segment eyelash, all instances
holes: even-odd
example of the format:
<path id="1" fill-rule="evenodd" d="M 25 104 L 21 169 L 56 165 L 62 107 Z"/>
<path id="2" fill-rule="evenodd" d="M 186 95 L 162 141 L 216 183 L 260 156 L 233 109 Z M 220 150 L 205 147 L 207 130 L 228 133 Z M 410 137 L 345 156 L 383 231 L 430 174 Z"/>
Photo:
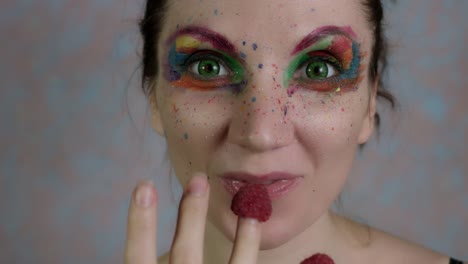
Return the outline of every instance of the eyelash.
<path id="1" fill-rule="evenodd" d="M 202 50 L 194 53 L 188 58 L 185 60 L 182 66 L 186 69 L 186 71 L 194 77 L 203 80 L 203 78 L 200 78 L 200 75 L 192 71 L 191 72 L 191 68 L 195 66 L 195 64 L 199 63 L 204 60 L 211 60 L 215 61 L 225 70 L 226 74 L 220 75 L 217 77 L 225 76 L 229 76 L 232 74 L 232 70 L 222 58 L 222 56 L 216 52 L 206 50 Z"/>
<path id="2" fill-rule="evenodd" d="M 326 79 L 335 78 L 343 71 L 342 68 L 341 64 L 339 63 L 337 59 L 330 55 L 330 54 L 320 51 L 313 54 L 311 55 L 301 63 L 299 65 L 296 70 L 295 74 L 300 73 L 302 73 L 310 63 L 315 62 L 323 62 L 327 65 L 331 66 L 335 72 L 334 76 L 326 77 Z M 302 80 L 308 78 L 299 78 Z M 319 55 L 319 54 L 323 54 L 324 55 Z M 310 81 L 312 80 L 307 80 Z M 313 80 L 316 81 L 318 80 Z"/>
<path id="3" fill-rule="evenodd" d="M 234 87 L 239 90 L 245 83 L 244 67 L 235 59 L 231 58 L 227 55 L 211 50 L 199 50 L 191 54 L 183 61 L 179 65 L 181 72 L 185 72 L 189 78 L 199 83 L 200 88 L 209 89 L 219 87 Z M 326 51 L 313 51 L 303 55 L 298 64 L 291 77 L 298 82 L 308 86 L 312 84 L 311 89 L 325 91 L 331 89 L 332 83 L 338 82 L 342 79 L 341 75 L 344 71 L 342 65 L 333 55 Z M 218 71 L 214 74 L 206 76 L 206 71 L 204 76 L 199 72 L 200 68 L 195 68 L 200 63 L 206 60 L 211 60 L 216 62 L 221 71 Z M 317 76 L 317 68 L 312 68 L 306 71 L 309 64 L 314 62 L 324 62 L 327 68 L 325 76 L 321 76 Z M 319 68 L 318 73 L 320 75 L 322 71 Z M 332 75 L 328 75 L 331 69 Z M 313 76 L 307 75 L 312 72 Z M 195 83 L 193 86 L 197 86 Z"/>

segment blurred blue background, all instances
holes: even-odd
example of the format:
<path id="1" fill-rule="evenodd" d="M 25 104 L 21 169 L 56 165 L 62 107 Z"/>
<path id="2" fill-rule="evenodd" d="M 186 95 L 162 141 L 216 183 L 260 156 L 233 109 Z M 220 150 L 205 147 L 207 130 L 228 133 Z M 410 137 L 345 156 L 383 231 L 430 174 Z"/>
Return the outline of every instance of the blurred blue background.
<path id="1" fill-rule="evenodd" d="M 170 177 L 168 166 L 164 160 L 165 144 L 149 127 L 148 105 L 140 89 L 139 55 L 141 43 L 136 25 L 143 11 L 143 1 L 106 0 L 60 1 L 5 0 L 0 3 L 0 32 L 2 36 L 0 54 L 0 263 L 120 263 L 122 258 L 128 205 L 132 188 L 139 179 L 151 178 L 157 183 L 161 198 L 160 213 L 159 253 L 166 251 L 170 245 L 175 222 L 178 187 Z M 383 108 L 384 123 L 380 140 L 374 139 L 359 156 L 343 195 L 343 212 L 349 216 L 440 252 L 468 260 L 468 187 L 467 132 L 468 122 L 466 101 L 468 97 L 466 92 L 468 54 L 465 50 L 468 40 L 468 1 L 446 0 L 413 0 L 387 6 L 389 36 L 391 43 L 389 86 L 400 101 L 400 110 L 393 114 Z"/>

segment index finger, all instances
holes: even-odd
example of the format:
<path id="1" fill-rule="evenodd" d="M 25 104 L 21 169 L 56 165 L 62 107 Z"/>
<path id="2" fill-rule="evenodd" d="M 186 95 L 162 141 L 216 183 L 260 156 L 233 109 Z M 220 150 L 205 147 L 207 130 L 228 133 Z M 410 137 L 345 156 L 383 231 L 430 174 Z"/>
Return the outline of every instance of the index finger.
<path id="1" fill-rule="evenodd" d="M 230 259 L 229 264 L 254 264 L 257 262 L 257 258 L 261 239 L 261 233 L 260 224 L 257 219 L 247 218 L 243 218 L 239 217 L 238 220 L 236 235 L 234 246 Z"/>
<path id="2" fill-rule="evenodd" d="M 203 263 L 203 245 L 207 212 L 208 208 L 209 192 L 209 184 L 205 174 L 196 173 L 189 181 L 179 207 L 179 213 L 176 231 L 170 254 L 171 263 L 195 263 L 199 264 Z"/>

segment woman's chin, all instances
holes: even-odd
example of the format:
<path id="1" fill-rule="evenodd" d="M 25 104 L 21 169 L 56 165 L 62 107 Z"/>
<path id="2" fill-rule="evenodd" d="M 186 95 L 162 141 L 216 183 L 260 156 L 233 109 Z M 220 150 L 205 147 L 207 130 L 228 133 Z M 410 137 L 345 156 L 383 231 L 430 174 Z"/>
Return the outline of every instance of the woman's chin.
<path id="1" fill-rule="evenodd" d="M 260 246 L 260 250 L 269 250 L 274 249 L 281 246 L 285 244 L 295 237 L 299 233 L 301 232 L 301 229 L 292 223 L 288 223 L 284 221 L 280 221 L 275 219 L 271 219 L 266 222 L 261 224 L 262 232 L 262 236 Z"/>
<path id="2" fill-rule="evenodd" d="M 262 234 L 262 239 L 259 248 L 259 250 L 271 250 L 277 248 L 281 246 L 289 241 L 290 237 L 284 238 L 286 237 L 280 237 L 276 236 L 274 237 L 263 235 Z"/>
<path id="3" fill-rule="evenodd" d="M 294 238 L 297 234 L 301 232 L 302 230 L 297 224 L 289 223 L 283 219 L 276 219 L 273 217 L 268 220 L 268 221 L 260 223 L 261 227 L 261 235 L 260 250 L 269 250 L 274 249 L 281 246 L 289 241 Z M 234 243 L 235 239 L 237 224 L 237 217 L 233 213 L 231 216 L 223 219 L 218 219 L 213 222 L 218 230 L 221 231 L 228 240 Z"/>

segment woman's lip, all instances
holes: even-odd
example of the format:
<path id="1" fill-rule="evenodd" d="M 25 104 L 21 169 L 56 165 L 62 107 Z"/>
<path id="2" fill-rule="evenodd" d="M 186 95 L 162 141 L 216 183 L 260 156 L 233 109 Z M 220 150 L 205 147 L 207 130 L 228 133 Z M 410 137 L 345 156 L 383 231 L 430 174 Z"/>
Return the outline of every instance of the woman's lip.
<path id="1" fill-rule="evenodd" d="M 301 175 L 297 175 L 284 172 L 272 172 L 267 174 L 257 175 L 252 174 L 245 172 L 228 172 L 221 175 L 220 176 L 221 178 L 233 180 L 241 181 L 254 184 L 257 183 L 261 184 L 265 182 L 271 181 L 293 179 L 299 177 L 301 177 Z"/>
<path id="2" fill-rule="evenodd" d="M 303 178 L 303 176 L 290 174 L 286 173 L 279 173 L 271 173 L 259 176 L 252 175 L 247 173 L 231 173 L 223 174 L 220 178 L 223 185 L 226 190 L 233 195 L 237 193 L 241 187 L 247 184 L 264 184 L 268 192 L 271 199 L 276 199 L 281 197 L 293 190 Z"/>

